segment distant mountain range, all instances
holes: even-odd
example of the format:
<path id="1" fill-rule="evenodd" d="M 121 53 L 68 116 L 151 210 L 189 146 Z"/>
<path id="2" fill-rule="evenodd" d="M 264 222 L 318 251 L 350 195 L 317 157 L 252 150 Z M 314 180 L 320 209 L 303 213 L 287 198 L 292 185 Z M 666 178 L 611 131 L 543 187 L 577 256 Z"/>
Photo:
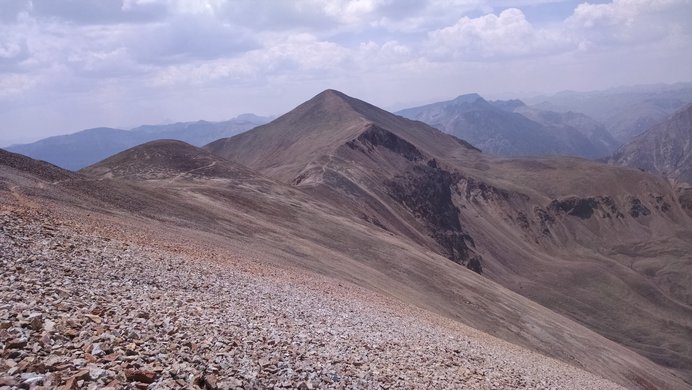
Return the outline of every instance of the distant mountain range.
<path id="1" fill-rule="evenodd" d="M 521 99 L 488 101 L 476 93 L 462 95 L 454 99 L 401 110 L 396 114 L 421 121 L 467 142 L 486 153 L 501 156 L 575 156 L 590 159 L 606 159 L 622 145 L 632 140 L 635 136 L 665 120 L 674 112 L 692 101 L 692 83 L 661 86 L 647 86 L 620 88 L 591 92 L 563 92 L 550 96 Z M 52 137 L 28 144 L 9 146 L 7 150 L 52 163 L 66 169 L 77 170 L 131 147 L 157 139 L 175 139 L 198 147 L 219 139 L 232 136 L 268 122 L 270 118 L 246 114 L 230 120 L 221 122 L 196 121 L 163 125 L 147 125 L 128 130 L 109 128 L 94 128 L 72 134 Z"/>
<path id="2" fill-rule="evenodd" d="M 622 144 L 628 142 L 634 137 L 663 121 L 673 113 L 692 102 L 692 83 L 678 83 L 671 85 L 649 85 L 629 87 L 622 87 L 599 91 L 583 92 L 566 91 L 550 96 L 541 96 L 524 100 L 530 104 L 542 109 L 562 112 L 567 111 L 581 112 L 593 118 L 604 125 L 607 131 Z"/>
<path id="3" fill-rule="evenodd" d="M 268 122 L 270 118 L 257 116 L 252 114 L 244 114 L 227 121 L 217 122 L 200 121 L 194 122 L 185 122 L 163 125 L 147 125 L 128 130 L 102 127 L 84 130 L 73 134 L 50 137 L 33 143 L 9 146 L 7 150 L 51 163 L 63 168 L 75 171 L 84 167 L 95 163 L 109 156 L 137 145 L 157 139 L 173 139 L 183 141 L 197 146 L 201 146 L 220 138 L 231 136 Z"/>
<path id="4" fill-rule="evenodd" d="M 602 125 L 585 115 L 573 112 L 561 113 L 543 110 L 526 106 L 521 100 L 497 101 L 487 101 L 476 93 L 459 96 L 455 99 L 402 110 L 398 114 L 411 119 L 419 120 L 469 142 L 487 153 L 505 156 L 556 155 L 568 155 L 589 158 L 597 158 L 609 155 L 618 145 Z"/>
<path id="5" fill-rule="evenodd" d="M 692 103 L 677 112 L 666 120 L 644 132 L 622 147 L 611 157 L 610 162 L 616 164 L 629 166 L 670 177 L 674 179 L 692 184 Z"/>

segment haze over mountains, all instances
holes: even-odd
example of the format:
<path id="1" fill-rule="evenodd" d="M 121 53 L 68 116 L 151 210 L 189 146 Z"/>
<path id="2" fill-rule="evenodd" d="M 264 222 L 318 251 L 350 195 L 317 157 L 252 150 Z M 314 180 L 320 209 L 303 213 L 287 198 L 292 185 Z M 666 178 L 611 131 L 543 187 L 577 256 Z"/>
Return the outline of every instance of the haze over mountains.
<path id="1" fill-rule="evenodd" d="M 670 118 L 639 135 L 630 142 L 620 148 L 611 158 L 610 162 L 621 165 L 625 165 L 660 174 L 674 179 L 692 184 L 692 103 L 674 114 Z"/>
<path id="2" fill-rule="evenodd" d="M 49 162 L 66 169 L 77 170 L 92 164 L 121 151 L 148 141 L 159 139 L 176 139 L 200 146 L 220 138 L 230 136 L 267 122 L 269 118 L 261 117 L 250 114 L 246 114 L 227 121 L 217 122 L 200 121 L 194 122 L 183 122 L 165 125 L 146 125 L 127 130 L 108 128 L 96 128 L 84 130 L 71 134 L 51 137 L 28 144 L 9 146 L 7 150 L 23 154 L 30 157 Z"/>
<path id="3" fill-rule="evenodd" d="M 127 150 L 74 173 L 10 153 L 1 153 L 0 191 L 23 204 L 39 202 L 72 216 L 88 212 L 138 231 L 150 229 L 168 237 L 221 251 L 246 253 L 280 267 L 292 267 L 355 284 L 462 323 L 631 388 L 689 388 L 692 380 L 692 208 L 685 192 L 665 178 L 635 169 L 568 157 L 500 158 L 483 152 L 470 143 L 419 121 L 409 120 L 334 90 L 326 90 L 271 122 L 235 136 L 214 141 L 201 148 L 178 141 L 153 141 Z M 489 115 L 483 124 L 510 123 L 552 124 L 566 132 L 578 126 L 587 130 L 580 134 L 594 146 L 600 129 L 582 115 L 547 113 L 510 101 L 490 103 L 476 95 L 424 109 L 445 114 L 446 105 L 469 107 L 470 119 Z M 571 145 L 566 137 L 552 137 L 553 147 Z"/>
<path id="4" fill-rule="evenodd" d="M 561 111 L 573 111 L 583 113 L 602 123 L 610 134 L 621 143 L 626 143 L 636 136 L 663 121 L 675 112 L 681 109 L 692 101 L 692 83 L 678 83 L 669 85 L 649 85 L 614 88 L 600 91 L 584 92 L 565 91 L 551 96 L 543 96 L 526 99 L 530 104 L 546 110 Z"/>
<path id="5" fill-rule="evenodd" d="M 590 158 L 599 158 L 609 155 L 618 144 L 600 124 L 585 115 L 572 112 L 560 113 L 540 110 L 528 107 L 519 100 L 488 102 L 477 94 L 461 95 L 453 100 L 399 111 L 398 114 L 408 118 L 422 121 L 465 140 L 487 153 L 506 156 L 551 155 L 569 155 Z"/>
<path id="6" fill-rule="evenodd" d="M 567 155 L 595 159 L 606 158 L 635 136 L 669 117 L 673 112 L 692 101 L 692 88 L 687 84 L 680 85 L 631 87 L 585 93 L 565 92 L 551 96 L 529 98 L 530 106 L 518 99 L 489 101 L 477 94 L 462 95 L 452 100 L 402 110 L 397 113 L 407 118 L 419 120 L 464 140 L 487 153 L 503 156 Z M 6 149 L 53 163 L 66 169 L 77 170 L 130 147 L 156 139 L 175 139 L 201 146 L 221 138 L 231 136 L 268 122 L 269 118 L 246 114 L 225 122 L 198 121 L 155 126 L 145 125 L 128 131 L 108 128 L 95 128 L 68 135 L 47 138 L 30 144 L 10 146 Z"/>

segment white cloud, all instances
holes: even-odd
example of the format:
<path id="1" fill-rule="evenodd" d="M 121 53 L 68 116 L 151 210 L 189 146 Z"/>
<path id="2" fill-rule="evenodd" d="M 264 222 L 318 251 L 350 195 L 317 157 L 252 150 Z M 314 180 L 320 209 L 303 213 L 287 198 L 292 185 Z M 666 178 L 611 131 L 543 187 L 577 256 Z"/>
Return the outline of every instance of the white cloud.
<path id="1" fill-rule="evenodd" d="M 615 0 L 611 3 L 599 4 L 582 3 L 576 7 L 573 14 L 565 21 L 565 25 L 574 38 L 582 45 L 594 46 L 599 45 L 609 46 L 614 45 L 641 44 L 661 40 L 685 28 L 689 34 L 692 29 L 692 1 L 688 0 Z"/>
<path id="2" fill-rule="evenodd" d="M 24 93 L 36 85 L 37 81 L 35 78 L 25 74 L 0 74 L 0 97 L 10 97 Z"/>
<path id="3" fill-rule="evenodd" d="M 570 44 L 557 33 L 549 30 L 536 28 L 528 21 L 521 10 L 514 8 L 503 10 L 499 15 L 489 14 L 476 18 L 463 17 L 454 25 L 430 32 L 429 36 L 432 53 L 441 59 L 467 60 L 471 61 L 482 60 L 492 60 L 525 56 L 549 54 L 565 50 Z"/>
<path id="4" fill-rule="evenodd" d="M 245 82 L 288 73 L 308 75 L 313 74 L 321 75 L 327 72 L 335 72 L 343 69 L 343 64 L 350 59 L 348 50 L 332 42 L 320 40 L 308 33 L 300 33 L 284 36 L 276 34 L 266 40 L 264 47 L 250 51 L 240 56 L 233 58 L 224 58 L 197 64 L 185 64 L 163 68 L 152 80 L 153 85 L 170 85 L 183 84 L 206 85 L 220 81 L 241 81 Z"/>

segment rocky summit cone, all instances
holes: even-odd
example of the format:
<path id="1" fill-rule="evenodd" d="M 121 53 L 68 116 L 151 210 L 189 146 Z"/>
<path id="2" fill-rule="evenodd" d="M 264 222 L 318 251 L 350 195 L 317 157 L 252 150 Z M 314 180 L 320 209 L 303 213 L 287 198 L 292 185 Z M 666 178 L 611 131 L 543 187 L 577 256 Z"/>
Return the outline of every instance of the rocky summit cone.
<path id="1" fill-rule="evenodd" d="M 459 153 L 457 146 L 461 145 L 470 151 L 474 150 L 473 146 L 420 122 L 412 121 L 390 113 L 363 101 L 353 98 L 334 90 L 326 90 L 270 123 L 233 137 L 216 141 L 204 147 L 209 151 L 220 156 L 247 166 L 269 176 L 288 182 L 294 180 L 314 160 L 334 154 L 336 149 L 355 139 L 374 125 L 408 142 L 416 144 L 421 150 L 437 154 Z"/>

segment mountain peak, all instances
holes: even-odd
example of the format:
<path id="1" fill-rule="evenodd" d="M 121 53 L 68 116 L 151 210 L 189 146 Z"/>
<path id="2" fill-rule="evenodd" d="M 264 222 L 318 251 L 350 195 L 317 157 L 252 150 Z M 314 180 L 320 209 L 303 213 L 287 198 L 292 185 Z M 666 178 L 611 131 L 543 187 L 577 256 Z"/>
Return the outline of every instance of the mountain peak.
<path id="1" fill-rule="evenodd" d="M 297 108 L 298 109 L 304 106 L 307 108 L 313 109 L 319 107 L 325 110 L 330 111 L 353 110 L 351 103 L 354 99 L 347 95 L 339 91 L 332 89 L 326 89 L 315 96 Z"/>
<path id="2" fill-rule="evenodd" d="M 357 138 L 372 125 L 376 126 L 417 147 L 422 151 L 435 151 L 437 155 L 446 155 L 476 150 L 466 143 L 420 122 L 412 121 L 386 111 L 366 102 L 332 89 L 327 89 L 270 123 L 234 137 L 217 140 L 206 146 L 207 150 L 230 160 L 239 162 L 266 175 L 285 182 L 290 182 L 309 165 L 325 156 L 332 156 L 339 147 Z"/>
<path id="3" fill-rule="evenodd" d="M 487 101 L 477 93 L 471 93 L 467 94 L 461 95 L 452 100 L 453 103 L 460 104 L 468 103 L 485 102 L 487 103 Z"/>
<path id="4" fill-rule="evenodd" d="M 518 99 L 511 99 L 509 100 L 497 100 L 489 102 L 492 105 L 503 110 L 507 111 L 512 112 L 518 108 L 527 106 L 524 102 Z"/>
<path id="5" fill-rule="evenodd" d="M 340 91 L 333 89 L 325 89 L 325 90 L 321 92 L 317 95 L 315 96 L 331 96 L 348 97 L 347 95 Z"/>

